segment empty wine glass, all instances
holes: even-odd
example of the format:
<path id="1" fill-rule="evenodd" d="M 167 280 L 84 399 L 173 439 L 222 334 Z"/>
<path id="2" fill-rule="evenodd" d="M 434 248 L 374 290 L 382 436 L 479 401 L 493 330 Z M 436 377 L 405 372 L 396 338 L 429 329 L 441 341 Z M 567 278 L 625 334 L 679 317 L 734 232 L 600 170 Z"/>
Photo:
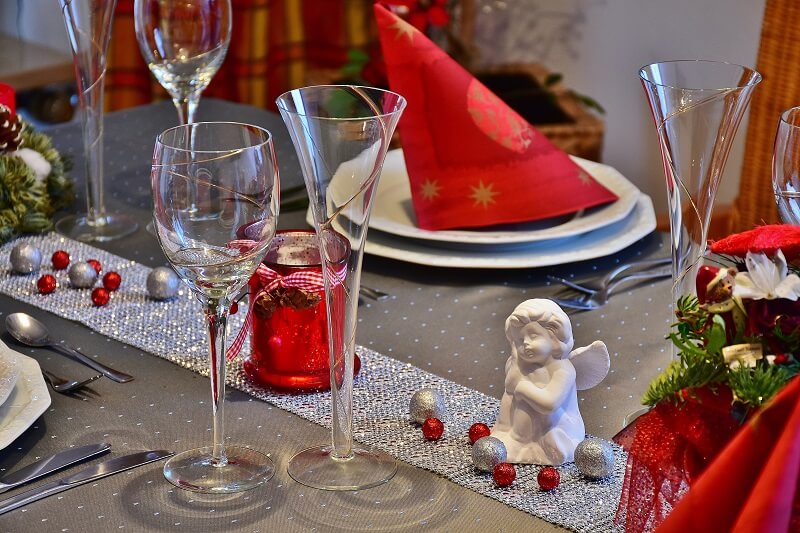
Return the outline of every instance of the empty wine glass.
<path id="1" fill-rule="evenodd" d="M 405 98 L 395 93 L 373 88 L 353 86 L 318 86 L 293 90 L 280 96 L 277 104 L 297 151 L 309 197 L 322 260 L 327 309 L 332 411 L 332 444 L 309 448 L 298 453 L 289 461 L 288 472 L 293 479 L 308 486 L 330 490 L 356 490 L 378 485 L 391 479 L 397 468 L 395 459 L 390 454 L 362 445 L 354 445 L 352 433 L 352 401 L 356 319 L 362 259 L 372 201 L 392 134 L 406 104 Z"/>
<path id="2" fill-rule="evenodd" d="M 268 457 L 249 448 L 225 445 L 224 438 L 225 340 L 227 319 L 232 298 L 241 290 L 262 260 L 275 233 L 278 212 L 279 192 L 278 170 L 270 133 L 258 127 L 234 123 L 197 123 L 172 128 L 159 135 L 156 141 L 151 176 L 154 205 L 154 220 L 159 243 L 168 260 L 203 305 L 210 343 L 210 375 L 213 421 L 213 446 L 187 451 L 173 457 L 164 466 L 165 477 L 176 486 L 192 491 L 212 493 L 229 493 L 250 489 L 268 480 L 274 472 L 274 465 Z M 195 217 L 187 208 L 189 186 L 196 188 L 202 200 L 194 206 L 203 217 Z M 245 246 L 237 238 L 237 231 L 246 226 L 249 240 Z"/>
<path id="3" fill-rule="evenodd" d="M 781 115 L 777 130 L 774 148 L 772 166 L 772 183 L 779 214 L 784 223 L 796 225 L 800 225 L 800 107 L 795 107 L 784 111 Z"/>

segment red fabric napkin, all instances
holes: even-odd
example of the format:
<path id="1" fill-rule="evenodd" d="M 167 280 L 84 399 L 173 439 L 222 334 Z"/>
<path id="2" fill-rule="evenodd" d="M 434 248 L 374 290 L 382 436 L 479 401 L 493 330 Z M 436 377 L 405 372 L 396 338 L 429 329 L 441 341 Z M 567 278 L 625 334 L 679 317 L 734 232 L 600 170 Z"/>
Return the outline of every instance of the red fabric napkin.
<path id="1" fill-rule="evenodd" d="M 399 124 L 405 160 L 411 184 L 413 204 L 419 227 L 431 230 L 473 227 L 537 220 L 570 213 L 616 200 L 617 196 L 600 184 L 420 32 L 379 4 L 374 6 L 390 87 L 407 99 L 408 104 Z"/>
<path id="2" fill-rule="evenodd" d="M 800 531 L 800 500 L 797 489 L 800 476 L 800 379 L 793 379 L 776 398 L 751 418 L 748 422 L 693 485 L 688 493 L 675 508 L 664 523 L 657 529 L 657 533 L 730 532 L 740 533 Z"/>

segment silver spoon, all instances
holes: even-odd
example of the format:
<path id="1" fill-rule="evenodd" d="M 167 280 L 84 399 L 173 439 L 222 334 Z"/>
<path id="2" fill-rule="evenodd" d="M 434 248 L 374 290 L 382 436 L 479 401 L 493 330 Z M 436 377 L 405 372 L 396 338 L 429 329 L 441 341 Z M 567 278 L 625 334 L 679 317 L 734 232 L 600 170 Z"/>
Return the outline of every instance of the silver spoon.
<path id="1" fill-rule="evenodd" d="M 42 369 L 42 373 L 47 382 L 49 383 L 54 391 L 61 393 L 68 393 L 80 388 L 102 377 L 102 374 L 98 374 L 90 377 L 82 381 L 64 379 L 46 370 Z"/>
<path id="2" fill-rule="evenodd" d="M 29 346 L 38 347 L 48 347 L 67 355 L 97 371 L 114 381 L 122 383 L 135 379 L 127 374 L 113 369 L 96 361 L 68 345 L 56 344 L 50 337 L 49 332 L 45 325 L 26 313 L 14 313 L 6 317 L 6 327 L 9 333 L 18 341 Z"/>

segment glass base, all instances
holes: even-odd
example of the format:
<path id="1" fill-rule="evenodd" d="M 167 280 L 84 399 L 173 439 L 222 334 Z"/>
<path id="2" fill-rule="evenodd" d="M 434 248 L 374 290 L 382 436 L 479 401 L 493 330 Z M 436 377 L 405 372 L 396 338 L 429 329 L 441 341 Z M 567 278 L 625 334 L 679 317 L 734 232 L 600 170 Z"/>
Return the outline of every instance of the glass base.
<path id="1" fill-rule="evenodd" d="M 352 458 L 344 459 L 334 458 L 331 454 L 332 446 L 320 446 L 303 450 L 290 459 L 288 466 L 288 473 L 295 481 L 313 488 L 335 491 L 354 491 L 377 486 L 387 482 L 397 473 L 397 461 L 390 454 L 361 445 L 354 445 Z"/>
<path id="2" fill-rule="evenodd" d="M 204 447 L 183 452 L 170 458 L 165 464 L 163 470 L 165 478 L 174 485 L 182 489 L 194 492 L 220 494 L 235 493 L 252 489 L 268 481 L 275 474 L 275 467 L 271 459 L 257 451 L 242 447 L 231 446 L 226 448 L 228 463 L 224 466 L 212 466 L 212 447 Z"/>
<path id="3" fill-rule="evenodd" d="M 645 407 L 632 412 L 625 416 L 623 420 L 623 428 L 625 428 L 631 424 L 634 420 L 650 411 L 651 407 Z"/>
<path id="4" fill-rule="evenodd" d="M 131 234 L 137 230 L 138 224 L 126 215 L 114 214 L 103 218 L 101 224 L 96 223 L 90 223 L 86 216 L 78 215 L 72 215 L 61 219 L 54 225 L 57 232 L 72 239 L 84 242 L 104 242 L 114 240 Z"/>

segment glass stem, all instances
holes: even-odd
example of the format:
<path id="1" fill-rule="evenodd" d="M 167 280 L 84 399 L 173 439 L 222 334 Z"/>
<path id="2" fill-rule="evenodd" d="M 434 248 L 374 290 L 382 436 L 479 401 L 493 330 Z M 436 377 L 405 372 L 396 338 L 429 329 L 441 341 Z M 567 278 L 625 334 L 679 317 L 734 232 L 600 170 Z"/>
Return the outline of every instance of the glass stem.
<path id="1" fill-rule="evenodd" d="M 197 110 L 199 104 L 200 94 L 196 92 L 191 92 L 187 95 L 173 98 L 173 101 L 178 113 L 181 124 L 194 124 Z M 197 205 L 197 187 L 195 182 L 191 181 L 188 184 L 188 211 L 195 214 L 198 210 Z M 188 149 L 194 149 L 194 132 L 192 132 L 190 145 Z"/>
<path id="2" fill-rule="evenodd" d="M 105 70 L 103 70 L 96 81 L 91 85 L 83 90 L 81 97 L 83 101 L 84 109 L 82 116 L 86 178 L 87 218 L 87 223 L 92 226 L 101 226 L 106 224 L 106 217 L 103 194 L 103 99 Z"/>
<path id="3" fill-rule="evenodd" d="M 225 466 L 227 462 L 224 446 L 224 404 L 226 365 L 225 348 L 225 340 L 229 306 L 224 299 L 209 299 L 206 305 L 205 314 L 208 328 L 210 349 L 210 378 L 212 398 L 213 428 L 213 441 L 212 464 L 216 466 Z"/>

